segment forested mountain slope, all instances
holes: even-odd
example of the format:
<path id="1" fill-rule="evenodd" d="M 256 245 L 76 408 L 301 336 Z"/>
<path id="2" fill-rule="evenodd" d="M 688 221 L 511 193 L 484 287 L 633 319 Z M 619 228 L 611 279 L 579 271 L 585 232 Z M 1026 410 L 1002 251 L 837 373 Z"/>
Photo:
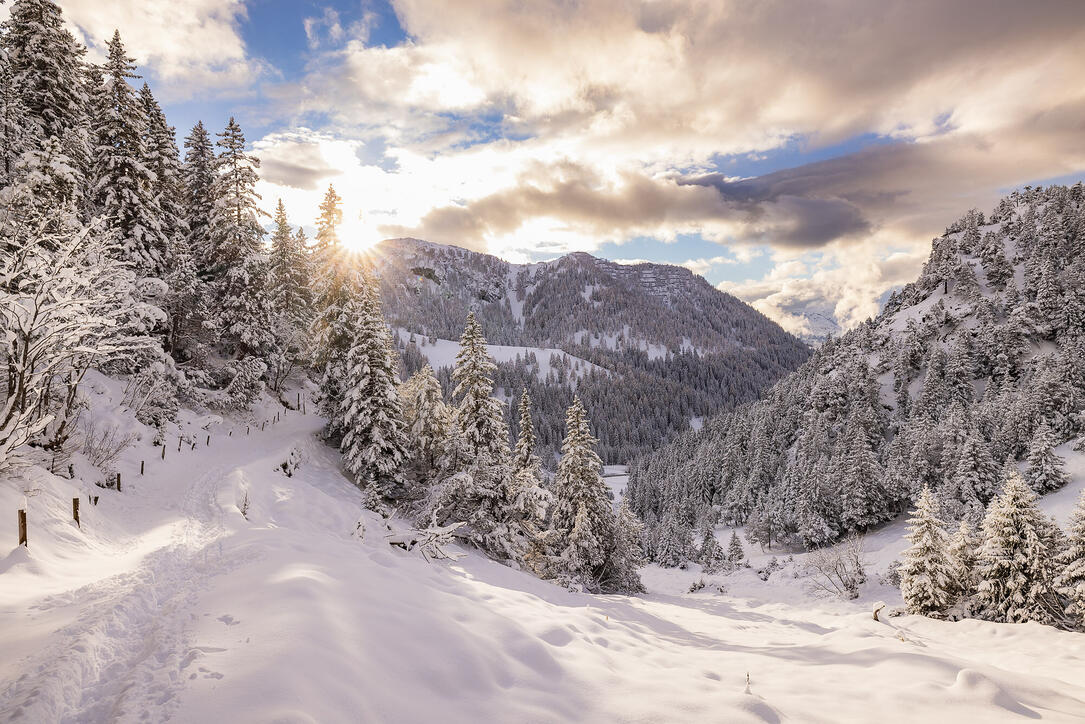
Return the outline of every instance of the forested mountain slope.
<path id="1" fill-rule="evenodd" d="M 527 387 L 544 420 L 555 421 L 539 430 L 542 449 L 553 453 L 559 444 L 561 412 L 569 405 L 574 387 L 583 399 L 600 440 L 600 451 L 607 462 L 622 462 L 657 445 L 659 440 L 689 427 L 690 420 L 711 415 L 756 398 L 769 385 L 800 364 L 810 351 L 768 318 L 684 268 L 657 264 L 621 265 L 576 252 L 549 262 L 519 265 L 468 250 L 411 239 L 384 241 L 375 256 L 387 321 L 401 332 L 399 339 L 409 372 L 428 362 L 436 368 L 446 365 L 439 340 L 457 340 L 468 312 L 474 310 L 490 344 L 538 348 L 500 363 L 496 381 L 509 399 Z"/>
<path id="2" fill-rule="evenodd" d="M 798 371 L 776 384 L 763 400 L 722 416 L 638 461 L 631 472 L 629 495 L 635 510 L 650 524 L 654 546 L 681 548 L 691 529 L 717 518 L 746 527 L 749 538 L 767 543 L 782 539 L 812 547 L 879 524 L 905 511 L 924 484 L 935 490 L 950 517 L 978 520 L 997 487 L 1002 466 L 1020 462 L 1032 487 L 1043 494 L 1066 482 L 1052 447 L 1082 435 L 1085 394 L 1085 187 L 1026 188 L 1003 199 L 989 216 L 972 210 L 933 241 L 930 257 L 919 278 L 891 297 L 878 317 L 823 345 Z"/>

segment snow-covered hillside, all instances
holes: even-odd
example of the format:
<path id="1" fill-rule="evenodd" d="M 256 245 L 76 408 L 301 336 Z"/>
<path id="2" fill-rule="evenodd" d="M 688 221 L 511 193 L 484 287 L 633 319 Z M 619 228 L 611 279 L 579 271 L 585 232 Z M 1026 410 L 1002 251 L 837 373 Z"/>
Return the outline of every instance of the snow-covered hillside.
<path id="1" fill-rule="evenodd" d="M 29 548 L 10 547 L 0 563 L 0 720 L 35 722 L 229 721 L 234 722 L 504 722 L 869 721 L 874 711 L 880 721 L 1076 721 L 1085 716 L 1085 682 L 1075 675 L 1085 654 L 1085 637 L 1033 624 L 949 623 L 908 616 L 872 621 L 869 601 L 892 598 L 894 589 L 869 582 L 857 604 L 818 599 L 807 593 L 793 563 L 763 583 L 749 570 L 718 578 L 697 594 L 684 594 L 698 570 L 645 571 L 650 592 L 642 597 L 596 596 L 569 592 L 469 552 L 461 560 L 430 562 L 387 545 L 383 521 L 361 510 L 361 493 L 339 471 L 339 455 L 313 437 L 324 421 L 265 402 L 244 419 L 208 417 L 182 410 L 178 425 L 167 425 L 165 461 L 150 429 L 113 413 L 122 386 L 96 375 L 89 384 L 93 421 L 141 436 L 118 460 L 123 492 L 83 487 L 35 468 L 25 481 L 40 492 L 30 499 Z M 877 567 L 899 548 L 898 527 L 890 526 L 871 544 Z M 16 484 L 0 485 L 0 509 L 12 511 L 24 501 Z M 14 513 L 0 517 L 0 540 L 15 542 Z M 71 521 L 71 498 L 80 497 L 81 529 Z M 279 466 L 290 458 L 301 463 L 289 478 Z M 87 493 L 99 496 L 98 506 L 87 505 Z"/>
<path id="2" fill-rule="evenodd" d="M 626 463 L 689 426 L 689 419 L 708 417 L 755 398 L 808 357 L 809 349 L 759 312 L 684 268 L 658 264 L 622 265 L 579 252 L 535 264 L 512 264 L 494 256 L 414 239 L 392 239 L 382 242 L 370 257 L 379 279 L 385 316 L 394 328 L 409 373 L 428 362 L 436 368 L 449 366 L 469 310 L 474 312 L 500 366 L 498 384 L 510 398 L 526 387 L 540 409 L 559 418 L 575 391 L 582 397 L 600 440 L 600 454 L 610 463 Z M 560 447 L 560 432 L 543 428 L 539 442 L 547 458 Z M 564 358 L 569 364 L 550 364 Z"/>

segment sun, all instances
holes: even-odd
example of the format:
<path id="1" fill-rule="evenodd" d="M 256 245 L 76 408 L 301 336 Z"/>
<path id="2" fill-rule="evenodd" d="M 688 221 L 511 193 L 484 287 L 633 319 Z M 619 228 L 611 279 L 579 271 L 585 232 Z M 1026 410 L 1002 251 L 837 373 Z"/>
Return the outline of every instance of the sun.
<path id="1" fill-rule="evenodd" d="M 372 251 L 383 239 L 375 228 L 368 224 L 362 219 L 360 214 L 355 215 L 350 213 L 344 215 L 344 220 L 339 230 L 339 236 L 344 246 L 351 251 L 362 253 Z"/>

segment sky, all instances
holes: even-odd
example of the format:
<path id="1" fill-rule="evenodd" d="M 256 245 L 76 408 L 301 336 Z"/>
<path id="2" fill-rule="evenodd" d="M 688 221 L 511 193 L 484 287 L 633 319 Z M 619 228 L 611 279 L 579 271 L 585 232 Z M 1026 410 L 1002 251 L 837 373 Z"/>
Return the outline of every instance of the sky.
<path id="1" fill-rule="evenodd" d="M 235 115 L 262 164 L 260 191 L 267 209 L 282 197 L 294 223 L 312 226 L 320 198 L 330 183 L 344 199 L 348 234 L 362 242 L 405 235 L 482 250 L 516 262 L 547 259 L 576 249 L 611 259 L 681 263 L 798 333 L 809 331 L 809 314 L 829 314 L 846 328 L 876 313 L 884 293 L 915 278 L 936 235 L 972 207 L 987 211 L 1004 192 L 1027 184 L 1076 181 L 1085 175 L 1085 1 L 936 0 L 619 0 L 595 2 L 571 0 L 62 0 L 60 5 L 96 58 L 116 27 L 182 138 L 197 119 L 218 130 Z"/>

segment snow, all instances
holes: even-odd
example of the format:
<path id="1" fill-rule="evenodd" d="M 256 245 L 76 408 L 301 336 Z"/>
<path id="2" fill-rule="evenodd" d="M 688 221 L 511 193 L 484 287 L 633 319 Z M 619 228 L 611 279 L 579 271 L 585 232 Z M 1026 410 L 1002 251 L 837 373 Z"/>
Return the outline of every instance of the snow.
<path id="1" fill-rule="evenodd" d="M 495 345 L 487 344 L 487 351 L 496 362 L 513 362 L 518 356 L 522 359 L 531 353 L 535 354 L 538 365 L 536 373 L 541 382 L 545 380 L 553 368 L 550 357 L 555 354 L 564 359 L 567 366 L 567 372 L 571 377 L 578 378 L 593 370 L 606 374 L 605 369 L 584 359 L 567 353 L 559 349 L 521 346 Z M 432 343 L 426 335 L 415 334 L 415 342 L 419 350 L 435 370 L 444 367 L 454 367 L 456 357 L 460 349 L 459 342 L 437 338 Z M 403 339 L 408 339 L 412 332 L 399 327 L 398 331 Z"/>
<path id="2" fill-rule="evenodd" d="M 1080 676 L 1085 637 L 1034 624 L 951 623 L 910 616 L 872 621 L 871 601 L 899 602 L 872 574 L 857 603 L 816 598 L 798 577 L 801 555 L 763 582 L 754 573 L 773 553 L 750 549 L 752 569 L 710 579 L 704 591 L 685 593 L 700 571 L 646 568 L 647 596 L 593 596 L 567 591 L 469 552 L 458 562 L 432 562 L 387 546 L 381 519 L 361 511 L 361 494 L 340 473 L 339 456 L 314 437 L 323 420 L 279 408 L 267 400 L 247 418 L 226 417 L 205 432 L 209 419 L 186 411 L 168 431 L 165 462 L 151 430 L 115 412 L 123 386 L 100 375 L 91 380 L 91 420 L 114 420 L 142 435 L 118 460 L 124 492 L 95 489 L 100 505 L 89 506 L 82 486 L 37 470 L 27 474 L 41 493 L 30 500 L 30 549 L 15 548 L 14 509 L 22 503 L 21 482 L 0 481 L 0 539 L 10 547 L 0 555 L 0 720 L 38 722 L 232 721 L 512 722 L 863 721 L 1080 721 L 1085 715 L 1085 683 Z M 900 522 L 867 536 L 871 573 L 880 572 L 903 548 Z M 1049 512 L 1065 515 L 1085 480 L 1085 457 L 1060 449 L 1075 476 L 1073 486 L 1042 501 Z M 296 449 L 304 460 L 292 478 L 275 469 Z M 608 466 L 605 479 L 617 494 L 625 484 L 624 470 Z M 81 495 L 82 530 L 71 521 L 71 497 Z M 198 444 L 175 449 L 178 432 Z"/>

